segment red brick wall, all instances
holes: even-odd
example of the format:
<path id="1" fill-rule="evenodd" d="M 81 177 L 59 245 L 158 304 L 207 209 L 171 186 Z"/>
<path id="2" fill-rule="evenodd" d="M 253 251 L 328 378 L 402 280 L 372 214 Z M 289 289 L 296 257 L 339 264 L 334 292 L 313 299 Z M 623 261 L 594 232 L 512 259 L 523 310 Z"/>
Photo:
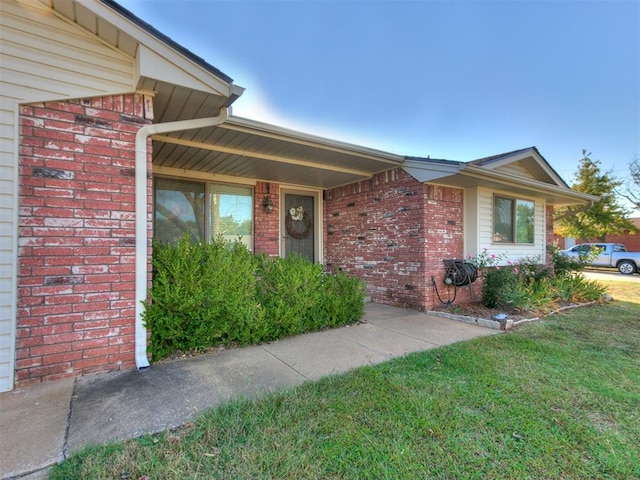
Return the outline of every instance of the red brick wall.
<path id="1" fill-rule="evenodd" d="M 546 245 L 553 245 L 556 241 L 556 236 L 554 232 L 554 209 L 553 205 L 547 205 L 545 212 L 545 231 Z M 545 259 L 546 265 L 553 265 L 552 257 L 549 251 L 545 247 L 546 254 Z"/>
<path id="2" fill-rule="evenodd" d="M 628 251 L 635 252 L 640 252 L 640 232 L 636 232 L 632 233 L 628 230 L 623 233 L 625 234 L 617 235 L 607 235 L 605 238 L 606 242 L 615 243 L 619 243 L 625 245 Z M 631 220 L 640 230 L 640 218 L 632 218 Z"/>
<path id="3" fill-rule="evenodd" d="M 134 366 L 135 282 L 135 132 L 149 121 L 144 119 L 142 99 L 138 96 L 127 95 L 23 106 L 21 110 L 20 152 L 18 314 L 16 356 L 16 383 L 21 384 Z"/>
<path id="4" fill-rule="evenodd" d="M 636 252 L 640 252 L 640 232 L 633 233 L 627 230 L 622 235 L 607 235 L 605 238 L 605 242 L 610 243 L 617 243 L 625 245 L 628 251 Z M 553 240 L 550 243 L 556 242 L 561 249 L 567 248 L 566 245 L 566 239 L 559 235 L 553 233 L 553 237 L 547 237 Z M 577 239 L 574 244 L 585 243 L 600 242 L 600 239 Z M 640 218 L 630 218 L 630 219 L 640 230 Z"/>
<path id="5" fill-rule="evenodd" d="M 433 308 L 437 302 L 431 280 L 432 275 L 441 286 L 444 272 L 443 259 L 462 258 L 463 240 L 462 230 L 463 204 L 462 190 L 421 184 L 401 169 L 397 169 L 376 175 L 371 179 L 325 192 L 325 260 L 329 267 L 357 275 L 367 282 L 369 295 L 374 302 L 423 310 Z"/>
<path id="6" fill-rule="evenodd" d="M 257 182 L 255 188 L 254 211 L 254 251 L 257 253 L 264 253 L 269 256 L 279 256 L 280 237 L 279 220 L 279 205 L 280 201 L 278 193 L 280 185 L 273 183 Z M 265 212 L 263 201 L 268 194 L 273 204 L 273 210 L 270 212 Z"/>
<path id="7" fill-rule="evenodd" d="M 455 299 L 455 303 L 468 302 L 473 298 L 468 286 L 459 287 L 455 290 L 444 285 L 445 265 L 442 259 L 455 259 L 460 260 L 464 259 L 464 233 L 463 229 L 464 207 L 464 190 L 448 187 L 425 184 L 426 207 L 425 212 L 425 230 L 424 234 L 426 249 L 427 279 L 431 287 L 428 292 L 427 303 L 428 308 L 435 308 L 441 304 L 434 289 L 431 277 L 433 277 L 443 302 Z M 475 298 L 478 299 L 480 283 L 476 282 L 470 287 L 474 289 Z"/>

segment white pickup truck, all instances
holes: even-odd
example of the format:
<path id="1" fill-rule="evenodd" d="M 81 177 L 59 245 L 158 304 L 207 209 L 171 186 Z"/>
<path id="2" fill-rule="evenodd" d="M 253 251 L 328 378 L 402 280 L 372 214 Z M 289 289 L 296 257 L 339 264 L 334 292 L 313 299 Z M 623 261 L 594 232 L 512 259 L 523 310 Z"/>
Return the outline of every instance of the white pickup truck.
<path id="1" fill-rule="evenodd" d="M 570 257 L 581 258 L 588 258 L 592 259 L 590 265 L 594 267 L 602 267 L 617 268 L 620 273 L 630 275 L 640 271 L 640 252 L 628 252 L 624 245 L 612 243 L 588 243 L 584 244 L 579 244 L 566 250 L 561 251 L 561 253 Z M 598 251 L 597 256 L 592 256 L 591 254 L 595 255 L 595 251 Z"/>

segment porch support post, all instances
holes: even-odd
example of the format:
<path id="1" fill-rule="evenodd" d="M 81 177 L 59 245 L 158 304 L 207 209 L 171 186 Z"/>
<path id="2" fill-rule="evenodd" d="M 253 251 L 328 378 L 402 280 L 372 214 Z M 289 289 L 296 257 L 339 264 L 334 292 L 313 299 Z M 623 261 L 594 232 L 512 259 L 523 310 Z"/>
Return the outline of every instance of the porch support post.
<path id="1" fill-rule="evenodd" d="M 228 115 L 228 107 L 222 107 L 218 116 L 196 119 L 147 125 L 139 129 L 136 135 L 135 148 L 135 216 L 136 228 L 135 257 L 136 261 L 135 270 L 136 274 L 135 303 L 135 359 L 138 370 L 146 370 L 150 366 L 147 355 L 147 330 L 143 321 L 144 304 L 147 300 L 148 278 L 148 237 L 147 232 L 148 224 L 147 181 L 148 138 L 152 135 L 215 126 L 227 121 Z"/>

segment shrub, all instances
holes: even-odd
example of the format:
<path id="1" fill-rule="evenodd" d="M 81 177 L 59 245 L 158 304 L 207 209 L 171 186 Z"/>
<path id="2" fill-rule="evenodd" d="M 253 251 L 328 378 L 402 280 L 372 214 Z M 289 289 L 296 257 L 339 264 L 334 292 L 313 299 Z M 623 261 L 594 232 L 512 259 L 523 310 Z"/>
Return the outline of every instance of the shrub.
<path id="1" fill-rule="evenodd" d="M 288 258 L 263 259 L 260 266 L 259 275 L 258 297 L 270 324 L 270 331 L 265 333 L 265 340 L 277 339 L 288 335 L 292 335 L 319 328 L 321 326 L 314 321 L 314 311 L 322 295 L 323 265 L 315 264 L 297 255 L 293 255 Z"/>
<path id="2" fill-rule="evenodd" d="M 150 352 L 155 361 L 179 351 L 186 352 L 202 350 L 212 346 L 224 344 L 248 344 L 272 340 L 308 331 L 356 322 L 364 312 L 365 287 L 363 282 L 340 273 L 333 275 L 326 274 L 322 265 L 315 264 L 299 256 L 271 259 L 264 256 L 255 256 L 240 242 L 226 242 L 219 237 L 211 243 L 197 243 L 187 234 L 174 245 L 154 243 L 153 260 L 153 283 L 144 313 L 144 320 L 151 333 Z"/>
<path id="3" fill-rule="evenodd" d="M 341 273 L 331 273 L 324 276 L 323 281 L 325 285 L 324 291 L 325 293 L 319 300 L 318 308 L 316 313 L 322 320 L 322 324 L 330 327 L 334 327 L 348 323 L 353 323 L 359 320 L 364 314 L 364 299 L 366 295 L 366 288 L 365 283 L 357 278 L 348 276 Z"/>
<path id="4" fill-rule="evenodd" d="M 495 308 L 501 306 L 506 306 L 506 299 L 512 297 L 517 281 L 517 277 L 512 266 L 502 267 L 488 268 L 485 274 L 482 290 L 482 304 L 488 308 Z"/>
<path id="5" fill-rule="evenodd" d="M 584 269 L 591 261 L 591 257 L 587 256 L 577 257 L 570 257 L 561 253 L 561 251 L 557 245 L 548 245 L 547 249 L 551 256 L 554 274 L 559 277 L 569 276 Z"/>
<path id="6" fill-rule="evenodd" d="M 233 335 L 233 341 L 246 341 L 246 335 L 235 336 L 230 332 L 237 332 L 260 318 L 261 312 L 255 298 L 255 273 L 258 265 L 255 258 L 240 242 L 228 243 L 219 238 L 210 243 L 202 242 L 194 243 L 188 233 L 176 245 L 154 243 L 153 264 L 153 283 L 149 296 L 150 302 L 145 306 L 144 320 L 151 333 L 150 352 L 154 358 L 162 358 L 177 351 L 200 350 L 227 340 Z"/>
<path id="7" fill-rule="evenodd" d="M 595 281 L 590 281 L 580 274 L 573 271 L 568 268 L 569 263 L 563 263 L 564 259 L 560 259 L 561 271 L 554 276 L 550 269 L 538 264 L 538 258 L 526 258 L 516 263 L 503 267 L 490 268 L 486 270 L 482 292 L 482 304 L 489 308 L 498 308 L 518 310 L 549 311 L 553 309 L 559 301 L 566 302 L 574 302 L 593 301 L 598 299 L 606 292 L 606 288 Z"/>
<path id="8" fill-rule="evenodd" d="M 564 302 L 574 302 L 579 303 L 599 300 L 607 291 L 606 287 L 596 281 L 586 279 L 581 273 L 573 273 L 575 274 L 556 277 L 554 285 L 557 297 Z"/>
<path id="9" fill-rule="evenodd" d="M 265 339 L 274 339 L 322 328 L 339 326 L 357 321 L 364 313 L 365 286 L 361 280 L 341 274 L 327 274 L 321 264 L 315 264 L 296 254 L 285 259 L 280 258 L 263 261 L 260 268 L 260 279 L 258 289 L 260 301 L 264 309 L 265 315 L 269 320 L 269 331 L 265 333 Z"/>
<path id="10" fill-rule="evenodd" d="M 526 278 L 519 277 L 517 281 L 514 289 L 510 296 L 507 296 L 506 301 L 507 305 L 516 310 L 527 311 L 551 311 L 555 307 L 556 301 L 555 292 L 552 279 L 543 277 L 538 279 L 534 277 Z"/>

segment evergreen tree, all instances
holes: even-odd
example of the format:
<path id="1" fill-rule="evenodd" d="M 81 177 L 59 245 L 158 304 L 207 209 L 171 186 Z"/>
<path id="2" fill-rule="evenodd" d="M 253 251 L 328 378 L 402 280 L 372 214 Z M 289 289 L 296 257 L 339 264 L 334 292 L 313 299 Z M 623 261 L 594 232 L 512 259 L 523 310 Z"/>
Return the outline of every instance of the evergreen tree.
<path id="1" fill-rule="evenodd" d="M 582 150 L 583 157 L 580 162 L 578 170 L 574 175 L 574 181 L 572 188 L 577 191 L 597 196 L 601 199 L 590 206 L 573 206 L 557 209 L 555 213 L 555 222 L 556 232 L 566 237 L 572 237 L 580 239 L 604 241 L 606 235 L 622 233 L 626 230 L 635 230 L 634 226 L 627 218 L 629 212 L 619 203 L 616 191 L 623 183 L 614 177 L 611 172 L 601 173 L 599 160 L 594 161 L 590 157 L 591 153 Z"/>

